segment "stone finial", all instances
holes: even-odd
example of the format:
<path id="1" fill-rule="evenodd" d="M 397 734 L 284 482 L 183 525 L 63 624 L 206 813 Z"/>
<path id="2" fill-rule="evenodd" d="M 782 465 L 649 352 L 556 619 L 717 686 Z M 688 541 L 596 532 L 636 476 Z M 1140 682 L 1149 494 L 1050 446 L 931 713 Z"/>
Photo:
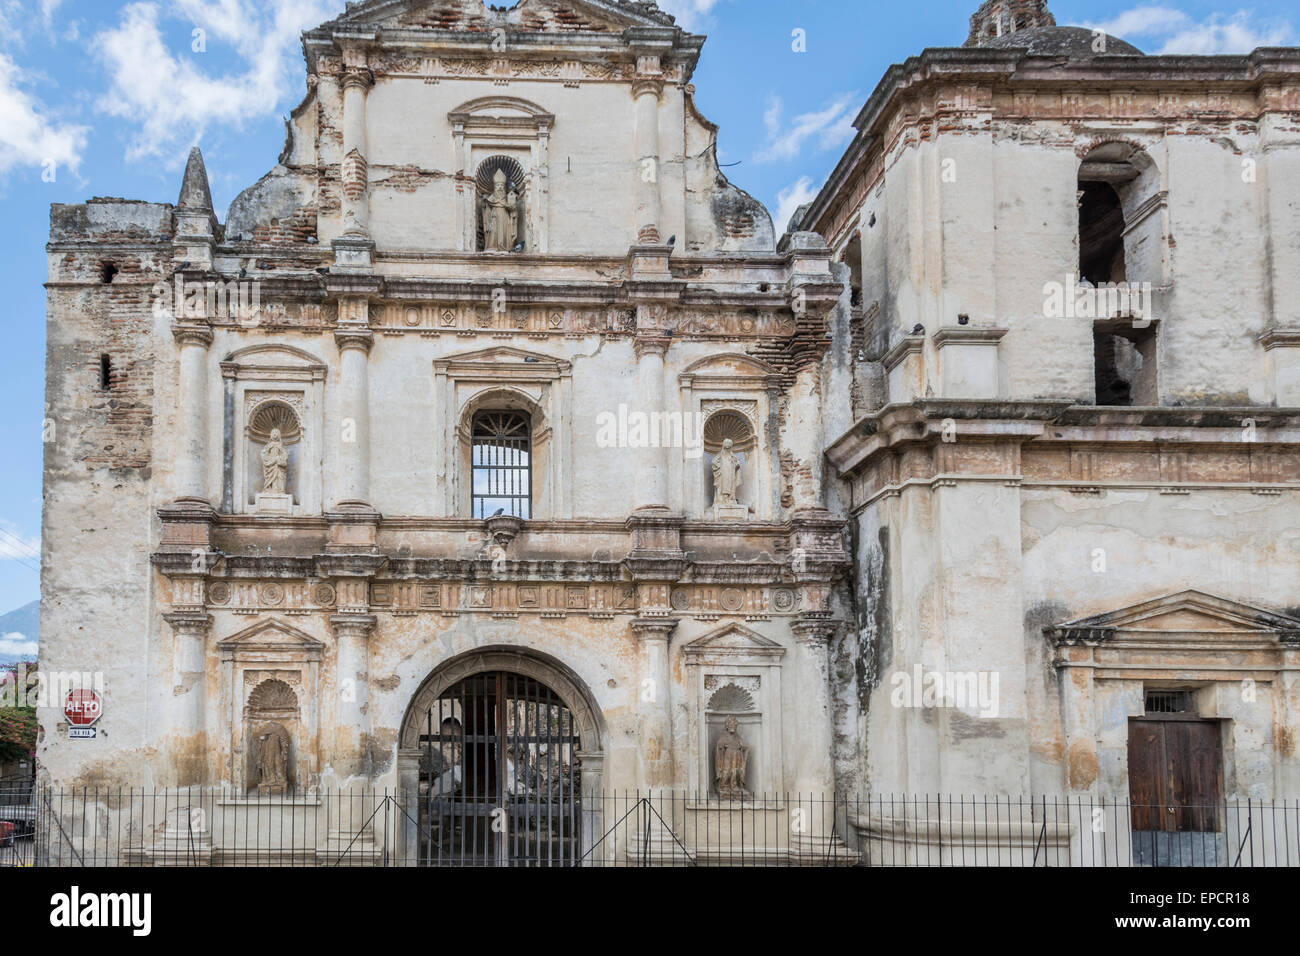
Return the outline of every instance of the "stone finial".
<path id="1" fill-rule="evenodd" d="M 968 47 L 981 46 L 993 39 L 1033 28 L 1056 26 L 1056 20 L 1048 8 L 1047 0 L 985 0 L 970 20 L 970 33 L 964 45 Z"/>
<path id="2" fill-rule="evenodd" d="M 177 206 L 189 211 L 212 212 L 213 208 L 208 177 L 200 148 L 196 145 L 190 152 Z"/>

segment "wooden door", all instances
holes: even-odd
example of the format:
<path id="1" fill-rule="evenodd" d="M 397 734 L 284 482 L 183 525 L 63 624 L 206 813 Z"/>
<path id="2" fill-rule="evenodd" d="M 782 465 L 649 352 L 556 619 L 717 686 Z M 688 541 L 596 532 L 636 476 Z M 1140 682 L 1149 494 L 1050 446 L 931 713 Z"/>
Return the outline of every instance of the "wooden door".
<path id="1" fill-rule="evenodd" d="M 1222 755 L 1220 729 L 1218 722 L 1193 719 L 1135 719 L 1130 721 L 1128 753 L 1132 823 L 1134 830 L 1165 832 L 1212 832 L 1218 829 L 1218 809 L 1222 799 Z"/>

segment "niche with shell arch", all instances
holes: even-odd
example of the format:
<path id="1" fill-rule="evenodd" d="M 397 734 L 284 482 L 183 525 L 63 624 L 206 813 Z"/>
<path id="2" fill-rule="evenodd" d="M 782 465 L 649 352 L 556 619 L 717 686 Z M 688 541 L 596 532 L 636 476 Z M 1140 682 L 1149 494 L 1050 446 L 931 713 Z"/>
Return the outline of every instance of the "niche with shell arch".
<path id="1" fill-rule="evenodd" d="M 739 677 L 722 684 L 712 693 L 705 707 L 707 779 L 711 796 L 716 796 L 716 747 L 719 736 L 724 732 L 728 719 L 735 718 L 737 722 L 737 732 L 750 749 L 744 785 L 752 794 L 755 790 L 755 781 L 764 779 L 763 763 L 766 756 L 763 752 L 762 715 L 751 692 L 740 685 L 744 683 L 757 690 L 758 678 Z"/>
<path id="2" fill-rule="evenodd" d="M 527 180 L 524 169 L 517 159 L 506 155 L 493 155 L 483 160 L 478 166 L 475 177 L 476 198 L 476 249 L 480 251 L 514 253 L 527 251 L 529 247 L 527 202 Z M 503 235 L 499 224 L 492 221 L 499 216 L 504 222 L 508 235 Z"/>
<path id="3" fill-rule="evenodd" d="M 301 465 L 300 458 L 303 430 L 297 411 L 286 401 L 277 398 L 261 400 L 249 413 L 246 434 L 249 446 L 246 456 L 247 473 L 245 477 L 248 493 L 247 504 L 256 505 L 258 494 L 269 494 L 263 454 L 277 434 L 288 458 L 283 493 L 290 496 L 294 504 L 301 504 L 298 487 Z"/>
<path id="4" fill-rule="evenodd" d="M 245 725 L 248 735 L 245 748 L 248 763 L 245 777 L 249 793 L 288 795 L 299 789 L 297 759 L 300 739 L 300 712 L 297 694 L 287 682 L 275 677 L 268 677 L 257 684 L 249 694 L 245 711 Z M 264 764 L 275 766 L 283 775 L 283 786 L 275 786 L 265 780 Z"/>
<path id="5" fill-rule="evenodd" d="M 703 456 L 705 504 L 711 510 L 715 505 L 715 478 L 713 470 L 715 461 L 726 446 L 725 442 L 731 441 L 730 452 L 740 461 L 740 480 L 736 495 L 737 502 L 752 513 L 756 487 L 753 451 L 757 444 L 753 425 L 745 414 L 735 409 L 721 409 L 710 414 L 703 428 Z"/>
<path id="6" fill-rule="evenodd" d="M 221 428 L 223 452 L 220 462 L 222 495 L 221 512 L 226 514 L 279 513 L 289 515 L 320 514 L 323 500 L 324 403 L 327 364 L 304 349 L 277 343 L 265 343 L 233 351 L 220 363 L 223 377 L 223 415 L 214 417 Z M 284 495 L 259 502 L 264 480 L 262 454 L 274 429 L 279 427 L 287 458 Z"/>
<path id="7" fill-rule="evenodd" d="M 519 231 L 523 244 L 522 252 L 546 254 L 549 243 L 548 181 L 549 177 L 549 141 L 556 117 L 533 102 L 514 96 L 491 95 L 469 100 L 447 114 L 459 173 L 474 183 L 473 188 L 459 189 L 456 209 L 457 249 L 465 251 L 485 251 L 482 223 L 482 200 L 493 192 L 495 174 L 500 169 L 515 186 Z M 508 254 L 513 247 L 501 251 Z"/>
<path id="8" fill-rule="evenodd" d="M 681 494 L 688 515 L 727 520 L 771 520 L 778 515 L 779 451 L 771 421 L 780 392 L 780 375 L 772 365 L 739 352 L 709 355 L 688 365 L 678 377 L 686 438 L 681 455 L 672 457 L 670 479 L 681 484 Z M 732 442 L 732 451 L 741 462 L 737 504 L 720 515 L 715 508 L 713 464 L 726 439 Z"/>

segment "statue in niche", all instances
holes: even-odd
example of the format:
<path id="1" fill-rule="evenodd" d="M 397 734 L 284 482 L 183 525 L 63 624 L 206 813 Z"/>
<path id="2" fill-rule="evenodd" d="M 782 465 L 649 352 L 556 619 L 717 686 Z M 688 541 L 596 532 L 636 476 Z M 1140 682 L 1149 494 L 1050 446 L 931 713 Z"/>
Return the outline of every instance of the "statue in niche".
<path id="1" fill-rule="evenodd" d="M 745 785 L 750 749 L 738 733 L 738 719 L 734 716 L 727 716 L 725 723 L 725 730 L 719 737 L 715 746 L 715 785 L 719 798 L 726 800 L 737 800 L 752 799 L 752 795 Z"/>
<path id="2" fill-rule="evenodd" d="M 290 747 L 288 735 L 284 728 L 276 724 L 265 726 L 257 736 L 256 761 L 258 776 L 257 793 L 283 794 L 288 791 L 288 770 Z"/>
<path id="3" fill-rule="evenodd" d="M 272 428 L 268 442 L 261 453 L 263 472 L 263 493 L 270 495 L 282 495 L 286 493 L 289 456 L 282 439 L 280 428 Z"/>
<path id="4" fill-rule="evenodd" d="M 738 505 L 737 495 L 741 481 L 741 461 L 732 450 L 734 442 L 729 438 L 723 441 L 721 450 L 717 454 L 712 464 L 712 471 L 714 487 L 714 505 L 734 507 Z"/>
<path id="5" fill-rule="evenodd" d="M 512 187 L 507 191 L 507 176 L 504 170 L 498 169 L 493 177 L 494 191 L 481 201 L 481 210 L 485 251 L 514 251 L 519 237 L 518 195 Z"/>

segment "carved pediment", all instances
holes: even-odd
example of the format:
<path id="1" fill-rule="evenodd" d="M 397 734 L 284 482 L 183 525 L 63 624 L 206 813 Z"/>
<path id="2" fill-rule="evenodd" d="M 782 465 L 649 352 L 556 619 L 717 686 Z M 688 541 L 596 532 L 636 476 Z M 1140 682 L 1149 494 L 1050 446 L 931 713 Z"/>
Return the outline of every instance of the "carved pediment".
<path id="1" fill-rule="evenodd" d="M 551 33 L 598 32 L 619 33 L 631 26 L 672 26 L 675 18 L 659 10 L 655 3 L 632 0 L 522 0 L 509 9 L 491 8 L 481 0 L 368 0 L 350 5 L 348 11 L 325 26 L 370 26 L 397 29 L 418 29 L 478 32 L 499 27 L 518 31 Z"/>
<path id="2" fill-rule="evenodd" d="M 1176 641 L 1213 639 L 1217 642 L 1273 640 L 1288 643 L 1300 642 L 1300 619 L 1196 590 L 1186 590 L 1142 603 L 1044 628 L 1044 634 L 1056 644 L 1090 644 L 1114 641 L 1154 640 Z"/>
<path id="3" fill-rule="evenodd" d="M 780 644 L 740 624 L 730 624 L 705 634 L 686 645 L 683 650 L 688 660 L 697 662 L 704 658 L 726 658 L 734 661 L 747 658 L 769 662 L 783 657 L 786 651 Z"/>
<path id="4" fill-rule="evenodd" d="M 746 387 L 767 389 L 779 383 L 779 371 L 770 364 L 740 353 L 723 353 L 702 358 L 688 366 L 679 376 L 679 381 L 684 385 L 699 387 L 711 385 L 734 385 L 742 384 Z"/>
<path id="5" fill-rule="evenodd" d="M 497 346 L 451 356 L 435 361 L 435 370 L 458 379 L 470 379 L 476 376 L 485 376 L 491 380 L 518 376 L 507 373 L 523 373 L 525 377 L 537 380 L 548 380 L 570 374 L 572 365 L 566 360 L 510 346 Z"/>
<path id="6" fill-rule="evenodd" d="M 305 632 L 281 620 L 269 619 L 254 624 L 219 642 L 216 647 L 223 653 L 236 655 L 260 653 L 276 653 L 304 658 L 318 658 L 324 648 L 324 644 Z"/>

